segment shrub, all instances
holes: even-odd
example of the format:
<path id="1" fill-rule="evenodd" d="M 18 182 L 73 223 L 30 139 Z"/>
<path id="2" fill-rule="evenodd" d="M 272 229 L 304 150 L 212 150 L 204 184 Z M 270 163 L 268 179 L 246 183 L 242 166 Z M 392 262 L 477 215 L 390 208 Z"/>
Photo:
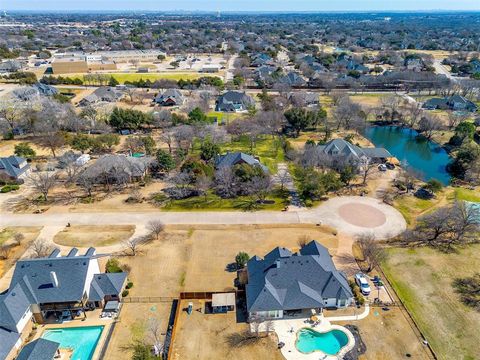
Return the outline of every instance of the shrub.
<path id="1" fill-rule="evenodd" d="M 129 290 L 126 289 L 122 291 L 122 297 L 125 297 L 129 295 Z"/>
<path id="2" fill-rule="evenodd" d="M 119 261 L 115 258 L 112 258 L 108 260 L 106 266 L 106 272 L 109 273 L 117 273 L 122 272 Z"/>
<path id="3" fill-rule="evenodd" d="M 4 185 L 0 190 L 1 193 L 6 193 L 17 190 L 20 188 L 19 185 Z"/>
<path id="4" fill-rule="evenodd" d="M 355 301 L 360 305 L 363 305 L 365 301 L 365 300 L 357 284 L 353 281 L 349 280 L 349 284 L 352 290 L 354 297 Z"/>
<path id="5" fill-rule="evenodd" d="M 126 289 L 131 289 L 133 286 L 133 282 L 129 281 L 126 286 Z"/>

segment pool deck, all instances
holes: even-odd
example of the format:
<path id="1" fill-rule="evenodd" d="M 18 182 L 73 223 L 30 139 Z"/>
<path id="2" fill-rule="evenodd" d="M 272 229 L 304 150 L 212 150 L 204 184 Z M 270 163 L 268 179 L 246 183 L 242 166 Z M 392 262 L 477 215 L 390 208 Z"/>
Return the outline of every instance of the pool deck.
<path id="1" fill-rule="evenodd" d="M 94 354 L 91 360 L 97 360 L 100 358 L 100 354 L 107 338 L 110 328 L 115 320 L 110 318 L 100 318 L 100 315 L 102 312 L 101 308 L 96 310 L 87 312 L 87 319 L 79 318 L 74 320 L 61 323 L 51 324 L 38 325 L 36 334 L 32 340 L 34 340 L 41 337 L 45 331 L 53 329 L 64 328 L 76 328 L 81 327 L 100 326 L 104 326 L 103 330 L 96 346 Z M 62 360 L 67 358 L 63 358 L 62 356 Z"/>
<path id="2" fill-rule="evenodd" d="M 317 315 L 321 320 L 318 325 L 313 326 L 309 320 L 311 315 L 306 312 L 300 318 L 288 318 L 273 320 L 273 329 L 277 335 L 279 341 L 285 344 L 281 351 L 286 360 L 336 360 L 340 359 L 355 346 L 355 340 L 353 335 L 349 330 L 342 326 L 330 323 L 340 321 L 354 321 L 366 318 L 370 312 L 370 308 L 367 302 L 362 312 L 358 314 L 352 315 L 333 316 L 325 317 L 322 315 Z M 320 351 L 316 351 L 311 353 L 306 354 L 298 351 L 295 345 L 297 338 L 297 332 L 304 328 L 312 329 L 318 332 L 327 332 L 335 329 L 343 331 L 348 336 L 348 342 L 337 355 L 327 355 Z M 262 325 L 259 330 L 262 331 Z"/>

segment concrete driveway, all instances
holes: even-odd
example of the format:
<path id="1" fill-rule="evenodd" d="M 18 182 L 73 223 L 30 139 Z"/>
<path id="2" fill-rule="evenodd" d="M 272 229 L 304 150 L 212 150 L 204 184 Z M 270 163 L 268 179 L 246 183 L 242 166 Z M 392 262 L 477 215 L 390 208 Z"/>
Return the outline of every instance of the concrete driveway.
<path id="1" fill-rule="evenodd" d="M 268 211 L 250 212 L 160 212 L 134 213 L 77 213 L 51 214 L 47 213 L 39 214 L 22 214 L 0 213 L 0 227 L 24 225 L 25 226 L 64 226 L 68 223 L 82 225 L 144 225 L 153 220 L 160 220 L 166 224 L 192 224 L 227 224 L 323 224 L 336 228 L 338 232 L 354 236 L 368 232 L 372 232 L 378 240 L 396 236 L 406 229 L 406 223 L 403 217 L 397 210 L 375 198 L 365 197 L 353 197 L 349 196 L 333 198 L 315 208 L 301 211 L 277 212 Z"/>

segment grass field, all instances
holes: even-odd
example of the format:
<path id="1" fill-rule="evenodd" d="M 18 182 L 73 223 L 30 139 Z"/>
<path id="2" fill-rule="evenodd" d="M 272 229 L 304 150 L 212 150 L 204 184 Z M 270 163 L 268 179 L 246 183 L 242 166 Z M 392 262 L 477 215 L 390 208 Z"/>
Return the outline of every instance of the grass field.
<path id="1" fill-rule="evenodd" d="M 461 200 L 473 202 L 480 202 L 480 191 L 476 190 L 470 190 L 463 188 L 455 188 L 453 194 L 455 199 L 457 200 Z"/>
<path id="2" fill-rule="evenodd" d="M 454 279 L 467 277 L 480 270 L 480 244 L 461 249 L 457 252 L 447 254 L 429 248 L 415 249 L 390 249 L 388 259 L 382 267 L 397 293 L 405 304 L 436 353 L 439 359 L 456 359 L 471 360 L 480 358 L 480 333 L 478 329 L 480 325 L 480 312 L 471 309 L 460 302 L 457 294 L 453 291 L 452 284 Z"/>
<path id="3" fill-rule="evenodd" d="M 76 247 L 102 246 L 106 246 L 121 242 L 126 240 L 132 236 L 136 227 L 132 225 L 120 225 L 116 226 L 112 225 L 108 226 L 80 225 L 73 225 L 66 228 L 54 236 L 54 242 L 61 245 Z"/>
<path id="4" fill-rule="evenodd" d="M 250 151 L 250 144 L 249 139 L 245 136 L 240 136 L 236 141 L 221 145 L 221 152 L 224 153 L 228 151 L 239 151 L 257 156 L 259 157 L 261 163 L 268 167 L 271 173 L 272 174 L 276 173 L 278 163 L 284 161 L 284 154 L 277 138 L 274 139 L 270 136 L 265 136 L 257 141 L 252 151 Z"/>
<path id="5" fill-rule="evenodd" d="M 162 208 L 163 210 L 170 211 L 218 211 L 227 210 L 229 211 L 234 210 L 243 211 L 250 210 L 251 201 L 246 197 L 240 197 L 229 199 L 224 199 L 214 194 L 209 193 L 207 197 L 201 196 L 178 200 L 169 200 Z M 273 192 L 272 195 L 267 197 L 266 201 L 273 201 L 273 203 L 263 204 L 258 204 L 256 208 L 251 210 L 280 210 L 284 208 L 286 204 L 284 198 Z"/>
<path id="6" fill-rule="evenodd" d="M 137 81 L 142 79 L 147 80 L 153 81 L 161 79 L 165 79 L 178 81 L 179 79 L 190 80 L 197 79 L 206 75 L 198 73 L 181 73 L 169 72 L 165 73 L 106 73 L 102 75 L 113 76 L 118 82 L 122 84 L 126 81 Z M 87 74 L 66 74 L 62 76 L 67 76 L 71 78 L 78 78 L 83 80 L 83 76 Z"/>

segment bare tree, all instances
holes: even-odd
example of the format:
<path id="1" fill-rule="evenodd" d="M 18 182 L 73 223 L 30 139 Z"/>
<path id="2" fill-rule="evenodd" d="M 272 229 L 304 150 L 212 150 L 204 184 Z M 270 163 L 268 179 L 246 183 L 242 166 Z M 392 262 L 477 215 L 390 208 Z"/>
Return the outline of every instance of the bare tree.
<path id="1" fill-rule="evenodd" d="M 420 119 L 419 124 L 419 126 L 418 131 L 424 136 L 428 139 L 431 139 L 435 132 L 441 129 L 442 127 L 439 119 L 435 117 L 428 114 L 426 114 Z"/>
<path id="2" fill-rule="evenodd" d="M 169 152 L 171 155 L 172 151 L 172 146 L 175 140 L 175 137 L 173 131 L 166 129 L 162 131 L 162 132 L 160 135 L 160 141 L 164 143 L 168 146 Z"/>
<path id="3" fill-rule="evenodd" d="M 12 101 L 5 101 L 5 100 L 0 103 L 0 127 L 2 120 L 8 127 L 12 137 L 14 136 L 14 130 L 20 125 L 21 121 L 24 117 L 24 110 L 20 104 L 16 102 Z"/>
<path id="4" fill-rule="evenodd" d="M 0 246 L 0 259 L 2 260 L 6 260 L 10 257 L 11 251 L 11 246 L 6 244 L 4 244 Z"/>
<path id="5" fill-rule="evenodd" d="M 150 233 L 154 235 L 157 240 L 159 239 L 160 234 L 164 232 L 165 230 L 165 226 L 163 222 L 159 220 L 153 220 L 148 222 L 146 227 L 150 232 Z"/>
<path id="6" fill-rule="evenodd" d="M 142 237 L 137 237 L 133 238 L 133 237 L 124 241 L 125 251 L 127 253 L 129 252 L 131 256 L 136 256 L 138 253 L 141 246 L 145 241 L 146 240 Z"/>
<path id="7" fill-rule="evenodd" d="M 25 238 L 25 236 L 23 234 L 19 233 L 15 233 L 12 240 L 13 240 L 13 244 L 17 246 L 20 245 Z"/>
<path id="8" fill-rule="evenodd" d="M 276 175 L 276 179 L 277 179 L 282 191 L 284 190 L 285 186 L 289 181 L 290 179 L 290 175 L 287 169 L 282 169 L 278 171 Z"/>
<path id="9" fill-rule="evenodd" d="M 365 157 L 361 159 L 358 167 L 360 174 L 362 178 L 362 184 L 365 185 L 368 179 L 377 169 L 377 164 L 373 162 L 370 158 Z"/>
<path id="10" fill-rule="evenodd" d="M 45 201 L 48 201 L 48 195 L 50 191 L 53 187 L 57 185 L 58 181 L 58 174 L 50 172 L 46 171 L 48 172 L 43 172 L 33 173 L 29 175 L 29 179 L 31 182 L 34 189 L 39 192 L 43 195 Z"/>
<path id="11" fill-rule="evenodd" d="M 40 238 L 36 238 L 33 242 L 30 248 L 30 253 L 32 258 L 37 258 L 46 257 L 53 251 L 53 247 L 46 239 Z"/>
<path id="12" fill-rule="evenodd" d="M 368 265 L 368 269 L 365 271 L 369 272 L 372 271 L 375 267 L 379 266 L 380 263 L 386 259 L 386 254 L 385 249 L 381 246 L 372 233 L 365 233 L 357 236 L 357 242 L 362 252 L 364 260 Z"/>
<path id="13" fill-rule="evenodd" d="M 159 349 L 163 348 L 162 347 L 161 339 L 162 333 L 161 325 L 160 321 L 156 318 L 150 318 L 147 325 L 148 335 L 154 345 L 155 346 Z"/>
<path id="14" fill-rule="evenodd" d="M 64 146 L 65 144 L 65 139 L 63 135 L 59 132 L 54 132 L 56 133 L 47 133 L 39 138 L 37 140 L 40 147 L 49 149 L 51 151 L 54 158 L 56 157 L 56 150 Z"/>

